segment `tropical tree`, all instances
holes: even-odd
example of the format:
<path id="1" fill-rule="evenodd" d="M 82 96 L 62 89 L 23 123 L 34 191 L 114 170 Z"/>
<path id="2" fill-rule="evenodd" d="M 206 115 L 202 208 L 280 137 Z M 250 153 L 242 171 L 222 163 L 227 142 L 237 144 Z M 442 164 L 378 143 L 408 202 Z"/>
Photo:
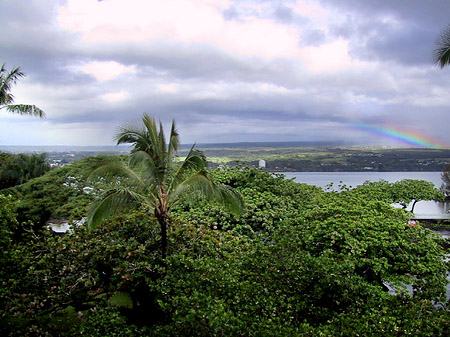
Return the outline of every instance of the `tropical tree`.
<path id="1" fill-rule="evenodd" d="M 30 154 L 32 155 L 20 154 L 16 155 L 7 153 L 0 153 L 0 189 L 2 189 L 25 183 L 29 180 L 44 175 L 50 168 L 50 167 L 47 161 L 47 157 L 45 153 L 41 154 Z"/>
<path id="2" fill-rule="evenodd" d="M 11 93 L 12 86 L 16 84 L 20 78 L 24 77 L 25 75 L 19 68 L 15 68 L 9 72 L 7 72 L 4 62 L 0 69 L 0 109 L 6 109 L 10 112 L 19 114 L 24 115 L 30 115 L 40 117 L 42 118 L 45 117 L 45 113 L 39 108 L 34 105 L 20 104 L 14 104 L 14 97 Z"/>
<path id="3" fill-rule="evenodd" d="M 442 201 L 444 198 L 444 194 L 440 190 L 435 187 L 433 183 L 427 181 L 421 180 L 404 179 L 393 184 L 391 189 L 394 203 L 399 203 L 405 210 L 412 201 L 411 212 L 414 212 L 414 208 L 417 202 L 424 200 L 431 200 Z"/>
<path id="4" fill-rule="evenodd" d="M 242 209 L 243 204 L 241 197 L 231 187 L 215 183 L 211 178 L 208 172 L 206 159 L 202 152 L 195 149 L 193 145 L 185 159 L 180 163 L 174 163 L 179 144 L 179 135 L 173 121 L 168 142 L 167 144 L 162 124 L 159 122 L 159 129 L 154 119 L 145 113 L 142 118 L 143 125 L 128 125 L 120 128 L 116 138 L 118 144 L 126 143 L 135 145 L 127 161 L 117 157 L 106 158 L 92 168 L 91 178 L 100 177 L 111 183 L 105 190 L 100 199 L 92 205 L 88 218 L 88 224 L 92 228 L 98 225 L 107 217 L 114 214 L 127 207 L 139 206 L 144 208 L 150 216 L 156 218 L 160 226 L 162 259 L 165 259 L 167 254 L 167 233 L 170 222 L 170 214 L 171 208 L 184 198 L 199 198 L 204 197 L 215 200 L 237 215 Z"/>
<path id="5" fill-rule="evenodd" d="M 440 37 L 439 38 L 436 43 L 436 47 L 437 47 L 434 51 L 434 60 L 435 64 L 442 68 L 446 66 L 450 65 L 450 25 L 448 25 L 441 33 Z"/>

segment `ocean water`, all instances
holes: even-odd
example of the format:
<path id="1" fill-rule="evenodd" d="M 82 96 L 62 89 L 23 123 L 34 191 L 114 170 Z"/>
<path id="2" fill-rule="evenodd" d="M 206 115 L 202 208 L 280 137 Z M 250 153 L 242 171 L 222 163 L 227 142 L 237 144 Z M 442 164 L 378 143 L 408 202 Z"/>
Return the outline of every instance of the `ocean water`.
<path id="1" fill-rule="evenodd" d="M 431 182 L 438 188 L 442 185 L 441 172 L 281 172 L 289 179 L 293 179 L 297 182 L 317 186 L 325 189 L 331 182 L 334 190 L 338 189 L 338 185 L 344 184 L 349 187 L 355 187 L 362 184 L 366 181 L 370 181 L 375 182 L 381 180 L 385 180 L 391 182 L 395 182 L 404 179 L 408 179 L 423 180 Z M 450 219 L 450 202 L 420 201 L 415 205 L 414 212 L 417 218 L 436 219 Z M 409 210 L 413 207 L 410 204 Z"/>
<path id="2" fill-rule="evenodd" d="M 385 180 L 391 182 L 395 182 L 404 179 L 426 180 L 434 183 L 436 187 L 440 187 L 442 183 L 441 176 L 441 172 L 281 172 L 288 179 L 294 178 L 296 182 L 304 183 L 324 188 L 329 184 L 332 183 L 336 186 L 342 183 L 350 187 L 355 187 L 362 184 L 366 181 L 374 181 Z"/>

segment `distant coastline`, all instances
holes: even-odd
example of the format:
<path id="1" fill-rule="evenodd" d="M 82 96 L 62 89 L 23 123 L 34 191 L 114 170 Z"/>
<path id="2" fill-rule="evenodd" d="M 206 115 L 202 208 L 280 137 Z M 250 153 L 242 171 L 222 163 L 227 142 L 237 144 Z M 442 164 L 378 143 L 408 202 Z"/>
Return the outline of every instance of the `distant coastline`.
<path id="1" fill-rule="evenodd" d="M 287 142 L 244 142 L 222 143 L 197 143 L 195 148 L 204 149 L 216 149 L 220 148 L 235 149 L 244 148 L 242 149 L 253 148 L 292 148 L 317 147 L 354 146 L 340 142 L 323 142 L 301 141 L 291 141 Z M 81 146 L 65 145 L 0 145 L 0 151 L 16 153 L 45 152 L 89 151 L 96 152 L 100 151 L 117 152 L 129 151 L 130 147 L 126 145 Z M 193 144 L 181 144 L 180 149 L 189 149 Z"/>
<path id="2" fill-rule="evenodd" d="M 263 167 L 268 171 L 275 172 L 421 172 L 442 172 L 446 166 L 450 164 L 450 149 L 408 148 L 402 147 L 341 145 L 337 143 L 313 142 L 240 142 L 236 143 L 223 143 L 197 144 L 196 148 L 202 150 L 207 157 L 211 167 L 243 165 L 257 167 L 261 161 L 265 163 Z M 89 156 L 104 155 L 127 155 L 131 148 L 126 145 L 115 146 L 111 145 L 101 146 L 16 146 L 0 144 L 0 152 L 21 153 L 46 153 L 50 164 L 54 166 L 63 166 Z M 178 155 L 181 159 L 186 156 L 191 145 L 181 145 Z"/>

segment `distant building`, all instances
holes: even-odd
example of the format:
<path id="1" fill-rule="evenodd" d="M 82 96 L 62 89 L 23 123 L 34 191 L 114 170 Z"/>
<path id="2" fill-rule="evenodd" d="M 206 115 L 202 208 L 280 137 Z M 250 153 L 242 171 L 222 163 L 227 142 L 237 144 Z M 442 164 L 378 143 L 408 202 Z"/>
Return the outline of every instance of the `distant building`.
<path id="1" fill-rule="evenodd" d="M 260 166 L 258 167 L 262 169 L 266 168 L 266 161 L 264 160 L 259 160 L 258 166 Z"/>

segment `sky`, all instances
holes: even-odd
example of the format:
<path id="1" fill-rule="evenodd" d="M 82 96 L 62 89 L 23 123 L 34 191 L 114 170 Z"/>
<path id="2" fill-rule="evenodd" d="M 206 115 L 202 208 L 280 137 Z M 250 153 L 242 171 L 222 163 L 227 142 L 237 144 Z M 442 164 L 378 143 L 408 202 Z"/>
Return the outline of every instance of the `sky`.
<path id="1" fill-rule="evenodd" d="M 89 146 L 112 145 L 119 126 L 138 123 L 144 112 L 162 121 L 168 131 L 172 120 L 176 121 L 182 143 L 270 142 L 281 141 L 321 141 L 363 145 L 450 147 L 450 67 L 440 69 L 434 65 L 432 57 L 439 35 L 450 22 L 450 0 L 285 0 L 102 0 L 0 0 L 0 61 L 9 70 L 18 66 L 27 76 L 11 89 L 17 103 L 34 104 L 46 112 L 46 119 L 16 115 L 0 110 L 0 145 L 74 145 Z"/>

